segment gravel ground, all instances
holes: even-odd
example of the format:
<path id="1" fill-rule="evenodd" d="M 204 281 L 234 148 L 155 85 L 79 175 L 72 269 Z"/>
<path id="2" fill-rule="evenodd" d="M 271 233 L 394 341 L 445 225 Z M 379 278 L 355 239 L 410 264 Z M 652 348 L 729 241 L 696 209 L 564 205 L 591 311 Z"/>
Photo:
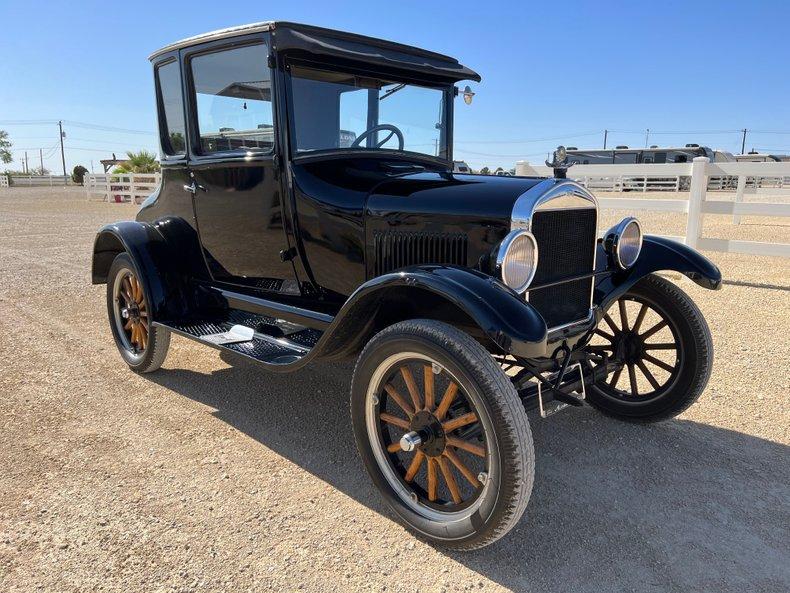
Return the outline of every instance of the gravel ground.
<path id="1" fill-rule="evenodd" d="M 714 293 L 679 279 L 700 305 L 713 331 L 717 359 L 710 385 L 700 402 L 676 420 L 647 428 L 617 423 L 587 408 L 532 422 L 537 453 L 536 486 L 524 519 L 504 540 L 475 554 L 445 554 L 414 539 L 394 521 L 365 475 L 354 447 L 348 415 L 349 365 L 316 365 L 293 375 L 268 374 L 176 336 L 162 371 L 143 377 L 128 371 L 114 347 L 106 319 L 104 287 L 89 285 L 91 243 L 100 223 L 134 217 L 134 206 L 86 202 L 80 190 L 0 189 L 0 591 L 7 591 L 452 591 L 787 591 L 790 586 L 790 401 L 790 326 L 790 260 L 710 254 L 733 283 Z M 749 218 L 737 230 L 737 237 L 790 242 L 790 227 Z M 683 217 L 642 213 L 645 229 L 678 234 Z M 735 237 L 726 219 L 707 221 L 709 235 Z M 624 214 L 604 211 L 605 222 Z"/>

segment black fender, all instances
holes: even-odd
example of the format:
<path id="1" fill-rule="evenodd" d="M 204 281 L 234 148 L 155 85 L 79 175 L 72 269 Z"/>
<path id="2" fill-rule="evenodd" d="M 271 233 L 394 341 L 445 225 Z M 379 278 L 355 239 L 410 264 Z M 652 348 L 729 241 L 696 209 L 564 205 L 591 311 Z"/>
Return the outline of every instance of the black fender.
<path id="1" fill-rule="evenodd" d="M 547 336 L 547 327 L 542 317 L 525 299 L 489 275 L 463 267 L 438 265 L 424 265 L 406 268 L 371 279 L 361 286 L 348 298 L 315 348 L 317 356 L 336 357 L 352 354 L 360 348 L 371 334 L 387 325 L 407 318 L 423 318 L 438 319 L 484 335 L 503 352 L 522 357 L 545 356 Z"/>
<path id="2" fill-rule="evenodd" d="M 641 251 L 635 264 L 627 270 L 623 271 L 618 270 L 610 274 L 598 276 L 594 291 L 594 303 L 600 306 L 601 310 L 605 311 L 630 288 L 643 277 L 658 271 L 676 271 L 683 274 L 704 288 L 717 290 L 721 287 L 722 275 L 717 266 L 706 257 L 694 249 L 676 241 L 658 236 L 645 235 Z M 598 267 L 604 265 L 612 269 L 616 269 L 599 242 L 597 256 Z"/>
<path id="3" fill-rule="evenodd" d="M 194 277 L 196 263 L 191 256 L 200 252 L 196 234 L 189 224 L 178 218 L 166 218 L 153 223 L 134 221 L 123 221 L 106 225 L 98 231 L 94 244 L 92 263 L 92 284 L 102 284 L 107 282 L 107 274 L 114 258 L 123 251 L 129 254 L 142 278 L 146 300 L 149 304 L 149 313 L 153 321 L 164 322 L 183 319 L 196 309 L 195 296 L 189 292 L 190 277 Z"/>

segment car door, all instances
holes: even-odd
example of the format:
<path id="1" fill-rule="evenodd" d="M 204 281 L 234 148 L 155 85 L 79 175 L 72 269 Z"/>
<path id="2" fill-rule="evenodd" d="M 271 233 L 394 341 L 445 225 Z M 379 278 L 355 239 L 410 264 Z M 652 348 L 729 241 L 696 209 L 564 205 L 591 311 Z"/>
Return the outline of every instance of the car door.
<path id="1" fill-rule="evenodd" d="M 225 42 L 216 42 L 197 47 L 183 56 L 190 116 L 191 155 L 189 164 L 190 184 L 184 190 L 193 193 L 194 210 L 201 243 L 208 267 L 214 280 L 271 292 L 298 294 L 298 285 L 290 258 L 283 206 L 283 183 L 277 165 L 271 77 L 266 39 L 262 35 Z"/>

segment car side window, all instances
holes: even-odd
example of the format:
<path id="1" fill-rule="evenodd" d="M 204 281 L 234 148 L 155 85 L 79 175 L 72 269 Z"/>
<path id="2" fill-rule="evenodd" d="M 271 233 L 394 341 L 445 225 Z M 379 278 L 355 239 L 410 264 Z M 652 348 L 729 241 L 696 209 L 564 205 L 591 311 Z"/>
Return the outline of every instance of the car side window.
<path id="1" fill-rule="evenodd" d="M 160 135 L 163 154 L 171 156 L 179 156 L 185 154 L 186 140 L 184 110 L 179 66 L 176 61 L 172 61 L 157 68 L 156 72 L 160 106 Z"/>
<path id="2" fill-rule="evenodd" d="M 268 65 L 268 51 L 266 45 L 260 43 L 195 56 L 190 60 L 195 101 L 200 152 L 203 154 L 237 150 L 253 150 L 272 151 L 274 144 L 274 134 L 270 71 Z"/>

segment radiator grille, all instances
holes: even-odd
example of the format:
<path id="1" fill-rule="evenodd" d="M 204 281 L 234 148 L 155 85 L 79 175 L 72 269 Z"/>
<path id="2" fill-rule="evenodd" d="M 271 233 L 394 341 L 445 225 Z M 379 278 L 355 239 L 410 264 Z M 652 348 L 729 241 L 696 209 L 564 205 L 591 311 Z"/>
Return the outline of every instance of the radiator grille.
<path id="1" fill-rule="evenodd" d="M 596 235 L 597 211 L 593 208 L 539 211 L 533 215 L 531 229 L 538 243 L 539 262 L 532 285 L 537 287 L 593 271 Z M 529 290 L 529 301 L 541 314 L 550 328 L 586 318 L 589 312 L 593 278 L 566 282 L 541 289 Z"/>
<path id="2" fill-rule="evenodd" d="M 381 275 L 407 266 L 425 264 L 452 264 L 465 266 L 467 261 L 467 239 L 465 235 L 455 234 L 421 233 L 387 232 L 375 232 L 374 239 L 375 275 Z"/>

